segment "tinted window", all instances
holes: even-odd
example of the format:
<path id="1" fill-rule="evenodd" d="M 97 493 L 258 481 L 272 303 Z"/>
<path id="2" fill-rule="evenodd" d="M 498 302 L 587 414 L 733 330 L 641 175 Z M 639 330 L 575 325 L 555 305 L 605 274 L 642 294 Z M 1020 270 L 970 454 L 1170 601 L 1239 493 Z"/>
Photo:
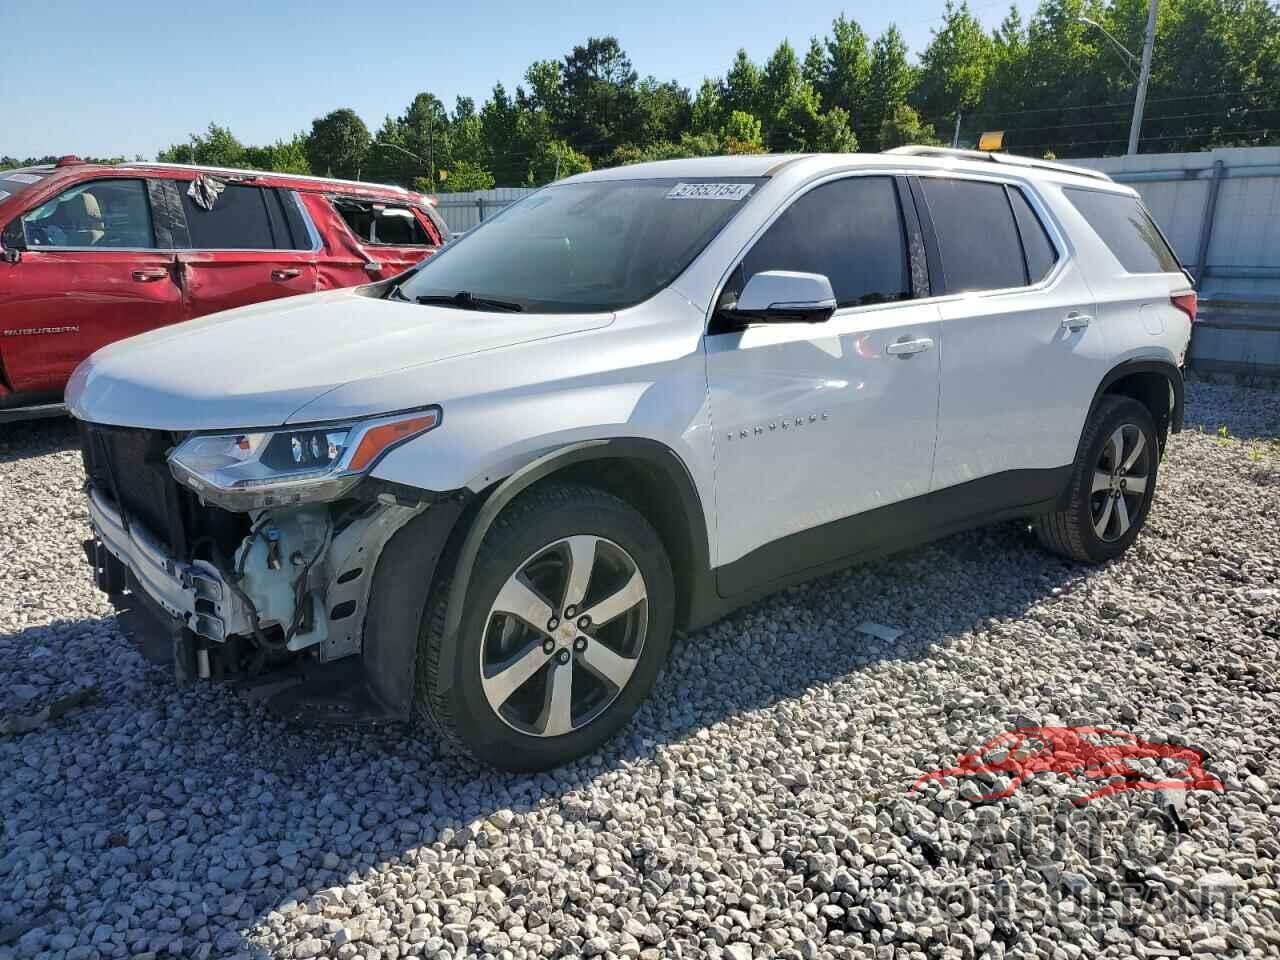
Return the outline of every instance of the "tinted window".
<path id="1" fill-rule="evenodd" d="M 1027 283 L 1021 247 L 1011 208 L 1002 184 L 922 176 L 920 180 L 936 233 L 947 292 L 1002 289 L 1023 286 Z"/>
<path id="2" fill-rule="evenodd" d="M 401 285 L 404 296 L 453 296 L 464 290 L 474 297 L 513 301 L 531 310 L 564 313 L 621 309 L 648 299 L 672 281 L 750 199 L 761 179 L 710 182 L 695 179 L 658 178 L 558 183 L 509 206 L 456 243 L 444 246 Z"/>
<path id="3" fill-rule="evenodd" d="M 142 180 L 110 179 L 77 184 L 22 217 L 27 245 L 34 247 L 154 248 L 156 244 L 146 192 Z"/>
<path id="4" fill-rule="evenodd" d="M 1180 263 L 1137 198 L 1128 196 L 1081 189 L 1066 189 L 1064 193 L 1115 256 L 1125 270 L 1130 273 L 1176 272 L 1181 270 Z"/>
<path id="5" fill-rule="evenodd" d="M 409 208 L 342 198 L 334 201 L 335 208 L 352 232 L 363 242 L 373 244 L 403 246 L 428 246 L 433 242 L 413 212 Z"/>
<path id="6" fill-rule="evenodd" d="M 1036 283 L 1047 275 L 1057 260 L 1057 253 L 1042 223 L 1021 191 L 1016 188 L 1009 188 L 1008 192 L 1015 216 L 1026 259 L 1026 263 L 1030 282 Z"/>
<path id="7" fill-rule="evenodd" d="M 905 238 L 895 184 L 890 177 L 856 177 L 824 184 L 797 199 L 770 227 L 745 257 L 739 274 L 740 282 L 761 271 L 782 270 L 815 273 L 828 276 L 840 307 L 910 299 L 910 289 Z"/>
<path id="8" fill-rule="evenodd" d="M 188 183 L 179 183 L 192 249 L 240 249 L 267 250 L 279 247 L 287 248 L 292 245 L 285 237 L 278 245 L 273 234 L 271 221 L 266 202 L 266 191 L 258 187 L 227 184 L 215 201 L 211 210 L 206 210 L 196 204 L 188 194 Z"/>

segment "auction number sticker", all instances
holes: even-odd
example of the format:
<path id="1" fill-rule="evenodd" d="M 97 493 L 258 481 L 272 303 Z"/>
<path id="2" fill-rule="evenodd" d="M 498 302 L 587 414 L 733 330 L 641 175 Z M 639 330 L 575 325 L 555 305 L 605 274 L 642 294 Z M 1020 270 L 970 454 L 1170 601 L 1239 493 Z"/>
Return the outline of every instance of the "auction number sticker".
<path id="1" fill-rule="evenodd" d="M 27 184 L 31 184 L 39 182 L 42 178 L 39 175 L 16 173 L 4 175 L 1 178 L 11 181 Z"/>
<path id="2" fill-rule="evenodd" d="M 680 182 L 675 185 L 666 196 L 666 199 L 722 200 L 739 201 L 748 196 L 753 188 L 754 184 L 746 183 L 713 183 L 709 182 L 695 183 Z"/>

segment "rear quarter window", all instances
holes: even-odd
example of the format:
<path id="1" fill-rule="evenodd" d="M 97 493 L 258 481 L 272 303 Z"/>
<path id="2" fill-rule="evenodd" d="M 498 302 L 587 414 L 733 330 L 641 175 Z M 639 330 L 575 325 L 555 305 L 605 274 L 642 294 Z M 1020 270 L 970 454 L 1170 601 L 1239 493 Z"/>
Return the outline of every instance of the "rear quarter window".
<path id="1" fill-rule="evenodd" d="M 1180 272 L 1182 267 L 1177 257 L 1161 234 L 1139 199 L 1131 196 L 1077 188 L 1065 188 L 1064 193 L 1115 257 L 1126 272 L 1135 274 Z"/>

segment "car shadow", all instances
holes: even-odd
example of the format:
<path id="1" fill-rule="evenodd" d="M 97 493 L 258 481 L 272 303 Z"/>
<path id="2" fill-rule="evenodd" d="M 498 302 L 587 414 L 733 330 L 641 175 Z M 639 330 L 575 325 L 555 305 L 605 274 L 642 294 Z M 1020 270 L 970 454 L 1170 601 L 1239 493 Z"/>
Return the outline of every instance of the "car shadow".
<path id="1" fill-rule="evenodd" d="M 68 415 L 35 420 L 0 423 L 0 464 L 14 462 L 74 449 L 79 446 L 75 420 Z"/>
<path id="2" fill-rule="evenodd" d="M 239 694 L 211 683 L 178 688 L 167 671 L 122 641 L 115 618 L 81 620 L 0 636 L 0 693 L 41 673 L 59 696 L 87 682 L 97 685 L 97 700 L 25 736 L 0 741 L 0 756 L 38 758 L 20 773 L 25 790 L 0 795 L 9 838 L 37 829 L 49 879 L 20 878 L 13 855 L 0 860 L 0 925 L 31 916 L 47 931 L 83 932 L 85 944 L 120 911 L 132 912 L 146 934 L 124 934 L 125 951 L 196 956 L 269 955 L 245 938 L 264 917 L 388 863 L 419 863 L 418 849 L 476 839 L 489 818 L 561 805 L 563 799 L 622 768 L 658 762 L 664 751 L 712 725 L 789 700 L 892 660 L 917 660 L 991 619 L 1014 619 L 1047 597 L 1085 581 L 1091 572 L 1039 552 L 1025 524 L 1007 523 L 842 571 L 767 598 L 677 642 L 654 690 L 629 727 L 601 752 L 546 775 L 496 773 L 450 751 L 432 735 L 409 740 L 402 729 L 290 728 Z M 867 620 L 903 630 L 894 642 L 882 642 L 856 631 Z"/>

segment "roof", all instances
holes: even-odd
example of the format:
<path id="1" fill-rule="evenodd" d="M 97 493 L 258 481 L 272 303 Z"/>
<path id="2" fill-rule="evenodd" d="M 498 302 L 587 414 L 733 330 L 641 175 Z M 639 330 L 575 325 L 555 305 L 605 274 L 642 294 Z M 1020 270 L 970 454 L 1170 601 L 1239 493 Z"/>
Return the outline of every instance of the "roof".
<path id="1" fill-rule="evenodd" d="M 422 196 L 397 185 L 348 180 L 337 178 L 282 172 L 192 164 L 169 163 L 154 161 L 135 161 L 115 165 L 119 168 L 189 171 L 234 176 L 262 178 L 295 181 L 323 186 L 341 187 L 403 194 L 407 196 Z"/>
<path id="2" fill-rule="evenodd" d="M 806 154 L 766 154 L 702 157 L 638 163 L 579 174 L 559 182 L 580 182 L 639 179 L 727 177 L 731 178 L 772 176 L 783 168 L 803 164 L 818 168 L 883 167 L 888 163 L 902 168 L 962 170 L 988 174 L 995 172 L 997 163 L 1005 168 L 1001 172 L 1014 172 L 1033 177 L 1042 172 L 1056 179 L 1063 176 L 1078 177 L 1110 184 L 1110 178 L 1091 169 L 1003 153 L 998 154 L 934 147 L 911 146 L 880 153 Z"/>

